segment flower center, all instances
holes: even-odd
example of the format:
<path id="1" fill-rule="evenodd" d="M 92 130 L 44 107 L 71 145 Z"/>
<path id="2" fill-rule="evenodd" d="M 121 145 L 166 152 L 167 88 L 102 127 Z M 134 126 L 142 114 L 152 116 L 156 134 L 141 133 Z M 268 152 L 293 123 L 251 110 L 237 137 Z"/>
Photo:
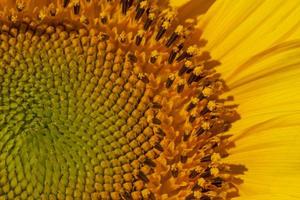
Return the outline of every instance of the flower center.
<path id="1" fill-rule="evenodd" d="M 3 12 L 8 18 L 0 17 L 0 188 L 0 197 L 11 199 L 21 198 L 26 199 L 158 199 L 178 198 L 183 199 L 203 199 L 225 198 L 229 194 L 237 192 L 229 166 L 221 161 L 229 144 L 227 137 L 221 134 L 228 129 L 236 114 L 233 110 L 224 106 L 219 96 L 225 89 L 224 83 L 215 72 L 214 67 L 220 63 L 211 58 L 208 52 L 201 50 L 201 43 L 193 45 L 193 21 L 189 20 L 180 25 L 176 21 L 176 13 L 158 2 L 125 0 L 119 1 L 91 2 L 64 1 L 57 3 L 34 5 L 18 1 Z"/>

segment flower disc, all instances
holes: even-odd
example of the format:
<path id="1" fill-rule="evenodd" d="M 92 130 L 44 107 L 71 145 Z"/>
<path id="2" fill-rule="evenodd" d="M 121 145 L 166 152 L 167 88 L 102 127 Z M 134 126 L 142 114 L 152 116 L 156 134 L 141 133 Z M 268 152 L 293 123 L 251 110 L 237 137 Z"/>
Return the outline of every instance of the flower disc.
<path id="1" fill-rule="evenodd" d="M 220 63 L 211 58 L 208 52 L 202 50 L 203 41 L 192 45 L 193 21 L 189 20 L 180 25 L 175 11 L 155 1 L 63 1 L 48 3 L 21 2 L 7 3 L 5 8 L 0 14 L 0 171 L 0 198 L 9 199 L 197 199 L 203 200 L 225 198 L 236 193 L 230 166 L 220 161 L 226 154 L 226 149 L 229 145 L 226 136 L 220 134 L 228 129 L 236 114 L 232 109 L 225 106 L 219 96 L 226 88 L 223 82 L 213 68 Z"/>

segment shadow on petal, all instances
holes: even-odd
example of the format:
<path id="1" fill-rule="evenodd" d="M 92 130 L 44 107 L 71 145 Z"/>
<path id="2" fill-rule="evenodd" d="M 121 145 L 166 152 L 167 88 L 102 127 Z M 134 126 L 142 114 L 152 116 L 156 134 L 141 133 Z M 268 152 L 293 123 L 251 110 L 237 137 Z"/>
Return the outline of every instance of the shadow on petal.
<path id="1" fill-rule="evenodd" d="M 196 0 L 192 0 L 183 5 L 178 9 L 179 14 L 180 12 L 179 19 L 181 21 L 183 21 L 189 18 L 195 19 L 200 15 L 206 13 L 209 8 L 214 4 L 216 0 L 200 0 L 194 1 Z"/>

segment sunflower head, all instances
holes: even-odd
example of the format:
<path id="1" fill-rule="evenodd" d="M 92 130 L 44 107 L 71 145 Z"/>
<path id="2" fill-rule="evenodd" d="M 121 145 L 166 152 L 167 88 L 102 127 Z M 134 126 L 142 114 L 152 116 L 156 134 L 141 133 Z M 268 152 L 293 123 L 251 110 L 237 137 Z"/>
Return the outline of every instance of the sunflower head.
<path id="1" fill-rule="evenodd" d="M 90 0 L 28 1 L 1 1 L 0 25 L 0 197 L 11 199 L 156 199 L 226 199 L 238 194 L 236 186 L 239 182 L 232 172 L 235 166 L 226 164 L 221 160 L 228 155 L 227 150 L 233 145 L 228 139 L 228 135 L 223 134 L 238 117 L 233 107 L 224 106 L 226 100 L 219 97 L 227 87 L 214 68 L 221 63 L 211 58 L 210 53 L 203 50 L 204 40 L 195 40 L 194 20 L 188 19 L 181 24 L 177 17 L 177 12 L 166 4 L 156 1 L 115 0 L 97 1 Z"/>

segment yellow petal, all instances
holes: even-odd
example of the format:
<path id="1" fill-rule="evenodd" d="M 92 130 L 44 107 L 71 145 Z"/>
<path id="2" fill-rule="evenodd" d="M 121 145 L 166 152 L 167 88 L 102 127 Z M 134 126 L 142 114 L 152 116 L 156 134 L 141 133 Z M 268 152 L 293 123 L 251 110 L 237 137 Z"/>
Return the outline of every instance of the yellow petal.
<path id="1" fill-rule="evenodd" d="M 271 113 L 274 118 L 274 113 L 279 113 L 287 111 L 291 111 L 300 110 L 300 78 L 299 80 L 300 72 L 300 42 L 294 42 L 282 45 L 282 47 L 261 56 L 244 65 L 242 69 L 243 71 L 231 79 L 228 83 L 231 90 L 229 94 L 234 96 L 234 102 L 240 104 L 238 111 L 244 117 L 253 115 Z"/>
<path id="2" fill-rule="evenodd" d="M 222 66 L 218 70 L 223 74 L 225 78 L 232 76 L 233 73 L 237 74 L 236 67 L 240 66 L 254 56 L 283 42 L 293 40 L 300 37 L 300 5 L 298 1 L 271 0 L 263 1 L 249 1 L 239 0 L 235 1 L 227 0 L 222 1 L 217 1 L 201 19 L 198 26 L 203 30 L 203 38 L 208 39 L 207 49 L 210 50 L 213 57 L 218 59 L 222 62 Z"/>
<path id="3" fill-rule="evenodd" d="M 243 164 L 249 169 L 242 178 L 245 183 L 239 187 L 242 199 L 287 199 L 285 200 L 300 198 L 300 193 L 298 189 L 300 186 L 299 180 L 300 176 L 300 99 L 300 53 L 299 42 L 288 42 L 280 45 L 280 48 L 276 48 L 258 59 L 254 59 L 245 66 L 253 70 L 245 69 L 243 72 L 232 78 L 229 84 L 232 90 L 228 93 L 234 97 L 234 102 L 238 104 L 238 110 L 242 119 L 234 123 L 230 133 L 234 134 L 233 139 L 235 143 L 236 147 L 231 150 L 228 160 L 230 163 Z"/>
<path id="4" fill-rule="evenodd" d="M 190 1 L 188 0 L 170 0 L 170 5 L 174 7 L 179 7 L 183 5 L 188 2 Z"/>
<path id="5" fill-rule="evenodd" d="M 299 198 L 298 197 L 282 195 L 280 194 L 269 194 L 267 195 L 259 195 L 243 196 L 236 199 L 237 200 L 271 200 L 269 199 L 274 200 L 299 200 Z"/>
<path id="6" fill-rule="evenodd" d="M 242 164 L 249 170 L 241 177 L 245 183 L 239 186 L 241 199 L 253 200 L 274 199 L 292 200 L 300 198 L 299 186 L 300 168 L 300 79 L 300 5 L 295 1 L 242 1 L 232 1 L 226 0 L 216 2 L 201 20 L 198 26 L 204 31 L 202 37 L 208 40 L 207 47 L 213 57 L 218 59 L 222 64 L 218 69 L 225 79 L 231 91 L 227 94 L 234 96 L 234 103 L 238 104 L 238 110 L 242 119 L 233 124 L 231 131 L 236 146 L 231 151 L 227 161 L 231 163 Z"/>
<path id="7" fill-rule="evenodd" d="M 175 8 L 177 8 L 179 15 L 178 14 L 179 23 L 184 23 L 185 20 L 189 18 L 191 18 L 195 19 L 199 16 L 207 12 L 208 9 L 214 4 L 216 0 L 174 0 L 170 0 L 170 5 Z"/>
<path id="8" fill-rule="evenodd" d="M 236 147 L 231 151 L 231 155 L 227 161 L 231 163 L 244 164 L 248 170 L 242 178 L 245 183 L 239 187 L 241 197 L 245 197 L 245 199 L 254 195 L 285 195 L 285 200 L 292 199 L 288 197 L 296 197 L 300 198 L 299 184 L 300 172 L 300 137 L 299 139 L 300 127 L 299 123 L 300 115 L 300 111 L 298 114 L 283 116 L 280 119 L 268 120 L 243 131 L 243 137 L 236 138 Z"/>

